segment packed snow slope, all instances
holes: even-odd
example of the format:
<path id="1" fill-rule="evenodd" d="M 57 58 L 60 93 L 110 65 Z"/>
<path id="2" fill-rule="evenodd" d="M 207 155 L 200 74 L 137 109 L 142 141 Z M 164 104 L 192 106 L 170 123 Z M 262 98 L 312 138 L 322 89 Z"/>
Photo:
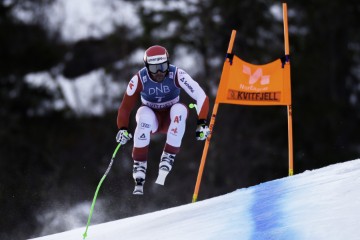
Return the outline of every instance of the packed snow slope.
<path id="1" fill-rule="evenodd" d="M 243 240 L 266 239 L 278 240 L 282 239 L 335 240 L 351 240 L 360 239 L 360 160 L 354 160 L 306 172 L 292 176 L 268 182 L 244 189 L 240 189 L 231 193 L 222 196 L 156 212 L 96 225 L 91 225 L 88 230 L 87 240 L 161 240 L 168 239 L 191 240 L 218 240 L 239 239 Z M 38 238 L 34 238 L 38 240 L 82 240 L 85 227 L 61 233 Z"/>

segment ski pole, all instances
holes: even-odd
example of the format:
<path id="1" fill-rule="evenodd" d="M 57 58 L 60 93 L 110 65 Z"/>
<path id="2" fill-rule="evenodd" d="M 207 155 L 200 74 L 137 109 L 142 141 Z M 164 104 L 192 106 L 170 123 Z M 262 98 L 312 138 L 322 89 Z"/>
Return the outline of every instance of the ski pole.
<path id="1" fill-rule="evenodd" d="M 236 32 L 234 29 L 231 34 L 231 36 L 227 52 L 227 57 L 224 63 L 224 65 L 219 87 L 213 108 L 213 111 L 211 117 L 209 126 L 210 132 L 206 140 L 204 147 L 200 165 L 198 174 L 195 188 L 192 201 L 193 203 L 197 201 L 198 194 L 201 182 L 201 180 L 206 160 L 206 158 L 208 150 L 210 144 L 210 140 L 212 136 L 213 132 L 213 128 L 214 126 L 217 113 L 219 104 L 220 102 L 218 101 L 220 85 L 221 85 L 221 81 L 224 76 L 224 70 L 228 69 L 227 70 L 226 74 L 228 74 L 229 69 L 224 67 L 229 66 L 226 61 L 230 61 L 230 65 L 232 60 L 228 57 L 232 55 L 232 51 L 233 45 L 235 40 Z"/>
<path id="2" fill-rule="evenodd" d="M 212 137 L 213 129 L 215 122 L 216 115 L 217 113 L 218 105 L 219 104 L 215 103 L 213 108 L 213 112 L 211 116 L 210 125 L 209 123 L 210 133 L 206 139 L 204 146 L 203 153 L 202 155 L 200 164 L 197 178 L 193 196 L 192 200 L 192 204 L 193 203 L 197 201 L 198 194 L 200 187 L 202 176 L 204 169 L 207 155 L 211 137 Z"/>
<path id="3" fill-rule="evenodd" d="M 109 172 L 111 168 L 117 152 L 121 145 L 121 143 L 119 143 L 116 148 L 113 154 L 109 165 L 105 173 L 101 179 L 97 187 L 90 210 L 86 227 L 86 229 L 83 235 L 83 239 L 85 240 L 85 239 L 87 236 L 88 227 L 89 227 L 93 212 L 97 197 L 99 190 L 102 184 L 102 183 L 106 177 Z"/>

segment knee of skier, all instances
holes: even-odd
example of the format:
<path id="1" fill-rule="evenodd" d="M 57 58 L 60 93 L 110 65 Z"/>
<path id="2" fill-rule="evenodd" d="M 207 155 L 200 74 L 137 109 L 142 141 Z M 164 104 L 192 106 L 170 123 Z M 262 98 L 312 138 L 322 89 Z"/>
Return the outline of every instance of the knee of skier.
<path id="1" fill-rule="evenodd" d="M 136 116 L 137 128 L 139 128 L 146 132 L 147 131 L 151 132 L 155 132 L 158 126 L 157 127 L 156 115 L 149 107 L 143 106 L 138 109 Z"/>
<path id="2" fill-rule="evenodd" d="M 178 103 L 174 105 L 173 105 L 170 112 L 170 118 L 173 120 L 177 118 L 180 120 L 186 121 L 188 115 L 188 111 L 187 107 L 184 104 Z"/>

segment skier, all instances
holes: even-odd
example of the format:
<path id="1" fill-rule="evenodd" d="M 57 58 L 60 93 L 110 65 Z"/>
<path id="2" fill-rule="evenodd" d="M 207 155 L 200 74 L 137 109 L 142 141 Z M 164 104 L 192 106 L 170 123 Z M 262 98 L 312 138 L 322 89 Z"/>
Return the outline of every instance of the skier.
<path id="1" fill-rule="evenodd" d="M 162 133 L 167 134 L 166 142 L 160 160 L 158 176 L 156 180 L 157 184 L 164 185 L 165 179 L 172 168 L 176 155 L 180 150 L 181 143 L 185 130 L 188 113 L 187 107 L 179 101 L 180 90 L 182 89 L 191 97 L 196 100 L 198 120 L 197 119 L 196 140 L 205 140 L 210 132 L 206 121 L 209 108 L 209 99 L 199 84 L 195 81 L 183 70 L 169 63 L 169 55 L 167 50 L 163 46 L 155 45 L 147 49 L 144 54 L 144 62 L 145 66 L 132 77 L 129 83 L 118 111 L 117 120 L 118 132 L 115 140 L 123 145 L 127 143 L 132 137 L 128 130 L 129 117 L 138 99 L 141 99 L 142 106 L 137 110 L 136 117 L 137 125 L 134 134 L 134 142 L 132 154 L 133 162 L 133 177 L 135 181 L 135 187 L 133 194 L 143 195 L 143 188 L 145 181 L 148 156 L 148 149 L 151 134 Z"/>

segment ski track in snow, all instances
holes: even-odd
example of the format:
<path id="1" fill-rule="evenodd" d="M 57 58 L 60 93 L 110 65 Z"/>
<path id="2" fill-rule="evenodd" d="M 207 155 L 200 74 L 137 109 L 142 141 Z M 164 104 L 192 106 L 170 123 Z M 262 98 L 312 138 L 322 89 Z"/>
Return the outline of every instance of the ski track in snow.
<path id="1" fill-rule="evenodd" d="M 275 240 L 287 239 L 296 240 L 337 240 L 341 239 L 352 240 L 360 239 L 360 223 L 359 219 L 360 211 L 360 160 L 355 160 L 336 164 L 327 167 L 264 183 L 251 187 L 238 190 L 222 196 L 156 212 L 96 225 L 89 225 L 87 240 L 103 239 L 110 240 L 126 239 L 143 240 L 161 240 L 165 239 L 180 240 L 188 239 L 207 240 L 231 239 L 252 240 L 258 239 Z M 37 238 L 35 240 L 76 240 L 83 239 L 84 227 L 65 232 Z"/>

